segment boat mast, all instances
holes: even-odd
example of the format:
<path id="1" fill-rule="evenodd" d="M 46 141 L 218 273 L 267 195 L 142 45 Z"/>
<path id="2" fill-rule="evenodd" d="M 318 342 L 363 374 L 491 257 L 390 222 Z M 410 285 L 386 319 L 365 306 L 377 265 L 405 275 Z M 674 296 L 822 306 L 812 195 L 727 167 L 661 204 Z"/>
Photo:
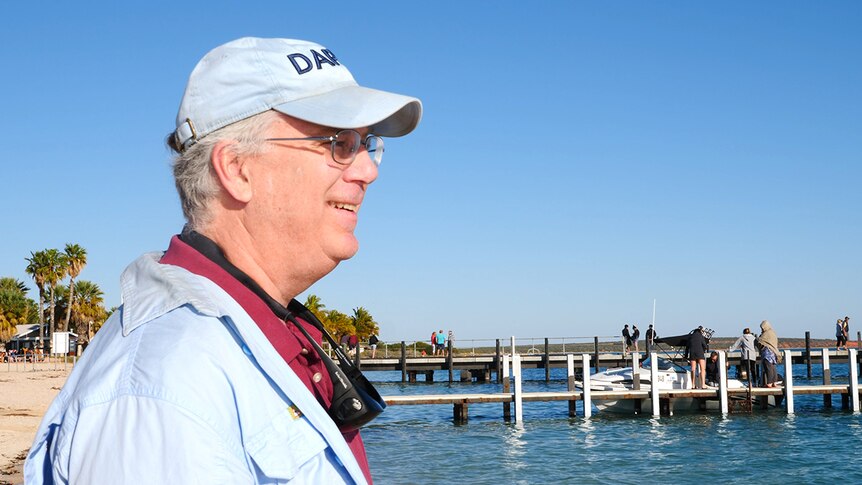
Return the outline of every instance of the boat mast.
<path id="1" fill-rule="evenodd" d="M 654 299 L 653 306 L 652 320 L 651 323 L 653 325 L 653 329 L 655 332 L 655 317 L 656 303 L 656 299 Z"/>

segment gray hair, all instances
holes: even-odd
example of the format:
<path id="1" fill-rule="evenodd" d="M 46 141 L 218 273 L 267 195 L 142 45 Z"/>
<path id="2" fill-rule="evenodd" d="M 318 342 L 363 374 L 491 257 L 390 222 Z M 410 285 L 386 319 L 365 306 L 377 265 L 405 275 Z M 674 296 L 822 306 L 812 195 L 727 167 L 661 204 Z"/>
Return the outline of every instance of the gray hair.
<path id="1" fill-rule="evenodd" d="M 195 230 L 201 229 L 211 221 L 212 215 L 209 209 L 210 202 L 219 194 L 220 186 L 211 162 L 212 152 L 217 143 L 227 140 L 236 141 L 231 147 L 233 153 L 240 156 L 249 156 L 256 155 L 264 151 L 262 143 L 267 130 L 280 116 L 277 112 L 270 110 L 226 126 L 209 134 L 181 152 L 175 144 L 173 132 L 168 135 L 166 142 L 174 153 L 173 162 L 173 173 L 183 212 L 189 227 Z"/>

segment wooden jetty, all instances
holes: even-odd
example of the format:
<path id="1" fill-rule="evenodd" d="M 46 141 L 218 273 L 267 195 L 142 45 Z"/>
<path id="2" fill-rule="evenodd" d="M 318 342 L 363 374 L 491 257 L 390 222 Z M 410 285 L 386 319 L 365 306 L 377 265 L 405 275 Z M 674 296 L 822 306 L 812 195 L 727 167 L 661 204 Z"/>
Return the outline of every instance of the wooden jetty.
<path id="1" fill-rule="evenodd" d="M 825 408 L 832 407 L 832 395 L 840 395 L 842 399 L 842 408 L 860 412 L 860 388 L 858 382 L 858 361 L 856 348 L 845 352 L 850 371 L 849 383 L 840 385 L 831 384 L 830 361 L 832 351 L 825 349 L 820 350 L 818 360 L 823 368 L 823 383 L 819 385 L 794 385 L 792 369 L 794 351 L 786 349 L 784 353 L 784 387 L 728 389 L 726 371 L 727 357 L 725 351 L 719 351 L 720 382 L 718 389 L 672 389 L 660 390 L 658 384 L 657 359 L 652 359 L 651 388 L 658 391 L 635 390 L 615 391 L 591 391 L 588 372 L 581 383 L 575 380 L 575 362 L 579 361 L 581 369 L 590 367 L 590 354 L 567 355 L 568 385 L 566 391 L 525 393 L 521 391 L 522 362 L 531 356 L 511 355 L 511 367 L 514 392 L 510 392 L 510 379 L 504 379 L 502 393 L 488 393 L 405 396 L 384 396 L 387 405 L 453 405 L 453 420 L 457 423 L 467 423 L 469 405 L 476 403 L 503 403 L 503 419 L 511 420 L 511 407 L 515 406 L 515 422 L 522 421 L 522 402 L 567 401 L 569 417 L 577 416 L 577 403 L 581 402 L 582 416 L 589 418 L 592 413 L 592 400 L 652 400 L 652 416 L 673 415 L 673 400 L 681 398 L 695 398 L 704 403 L 708 400 L 720 401 L 720 411 L 725 414 L 736 411 L 732 403 L 748 403 L 743 410 L 751 411 L 752 400 L 765 409 L 768 396 L 774 396 L 776 402 L 782 402 L 786 413 L 794 414 L 794 397 L 798 395 L 823 395 Z M 510 355 L 502 355 L 503 367 L 508 376 Z M 809 352 L 808 359 L 813 358 L 813 353 Z M 583 390 L 575 389 L 578 383 Z"/>
<path id="2" fill-rule="evenodd" d="M 428 356 L 408 357 L 406 343 L 401 341 L 400 356 L 391 358 L 361 359 L 359 352 L 355 356 L 355 362 L 363 372 L 392 371 L 401 371 L 402 382 L 417 382 L 417 377 L 421 375 L 426 382 L 433 382 L 435 371 L 448 371 L 448 381 L 453 383 L 457 379 L 461 381 L 488 382 L 495 376 L 498 383 L 502 382 L 502 363 L 505 350 L 497 339 L 495 353 L 479 355 L 453 355 L 451 348 L 446 356 Z M 521 368 L 544 369 L 546 382 L 550 380 L 551 368 L 566 368 L 568 356 L 574 352 L 551 352 L 548 339 L 545 339 L 544 352 L 521 355 Z M 593 372 L 598 372 L 600 368 L 625 367 L 631 365 L 631 357 L 619 352 L 599 352 L 599 338 L 595 336 L 594 349 L 590 352 Z M 806 348 L 790 349 L 790 358 L 794 364 L 806 364 L 809 379 L 813 365 L 823 365 L 822 349 L 811 349 L 809 332 L 806 332 Z M 834 362 L 848 362 L 848 350 L 827 350 L 830 359 Z M 728 352 L 727 358 L 730 365 L 740 365 L 741 351 Z M 659 357 L 685 364 L 679 355 L 673 353 L 659 352 Z M 577 374 L 583 374 L 583 366 L 578 360 L 575 365 Z"/>

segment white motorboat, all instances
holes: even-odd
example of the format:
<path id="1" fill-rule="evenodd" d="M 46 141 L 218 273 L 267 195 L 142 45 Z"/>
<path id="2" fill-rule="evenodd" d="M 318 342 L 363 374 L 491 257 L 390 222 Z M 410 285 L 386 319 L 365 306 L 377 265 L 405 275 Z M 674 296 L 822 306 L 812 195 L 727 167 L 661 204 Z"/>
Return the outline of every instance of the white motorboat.
<path id="1" fill-rule="evenodd" d="M 634 369 L 630 366 L 623 368 L 613 368 L 594 374 L 590 376 L 590 391 L 628 391 L 634 388 Z M 689 371 L 667 359 L 659 358 L 657 379 L 660 390 L 683 389 L 692 389 L 691 377 Z M 631 414 L 635 412 L 635 400 L 631 399 L 609 400 L 602 400 L 594 399 L 593 402 L 599 410 Z M 650 391 L 652 387 L 651 378 L 651 364 L 648 358 L 638 369 L 637 378 L 640 383 L 640 390 Z M 689 398 L 682 397 L 673 399 L 673 411 L 695 411 L 700 409 L 700 404 L 697 398 Z M 650 398 L 640 400 L 641 412 L 650 414 L 652 410 L 652 402 Z M 737 379 L 727 379 L 728 389 L 737 389 L 744 388 L 745 384 Z M 706 400 L 707 409 L 719 409 L 719 402 L 715 400 Z"/>

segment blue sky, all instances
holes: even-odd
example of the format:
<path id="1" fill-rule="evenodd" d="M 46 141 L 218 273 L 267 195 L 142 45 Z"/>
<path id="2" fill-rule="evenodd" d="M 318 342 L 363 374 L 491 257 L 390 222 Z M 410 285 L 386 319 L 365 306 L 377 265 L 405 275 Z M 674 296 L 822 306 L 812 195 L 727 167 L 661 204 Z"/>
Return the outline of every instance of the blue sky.
<path id="1" fill-rule="evenodd" d="M 426 110 L 421 126 L 409 137 L 387 141 L 387 157 L 360 215 L 360 253 L 309 290 L 343 313 L 364 305 L 381 324 L 383 341 L 425 339 L 431 329 L 452 329 L 459 339 L 477 339 L 617 335 L 623 323 L 649 324 L 655 299 L 659 334 L 679 334 L 701 324 L 729 337 L 768 318 L 783 337 L 832 337 L 835 318 L 850 314 L 852 334 L 862 327 L 860 149 L 862 142 L 862 3 L 858 2 L 520 2 L 376 2 L 372 4 L 301 2 L 33 2 L 5 4 L 0 36 L 3 228 L 0 244 L 0 276 L 14 276 L 34 287 L 24 270 L 29 252 L 75 242 L 87 248 L 90 262 L 80 277 L 100 284 L 109 306 L 120 304 L 119 274 L 140 253 L 164 249 L 183 223 L 162 139 L 171 130 L 188 73 L 207 50 L 242 35 L 310 39 L 331 48 L 361 84 L 420 97 Z"/>

